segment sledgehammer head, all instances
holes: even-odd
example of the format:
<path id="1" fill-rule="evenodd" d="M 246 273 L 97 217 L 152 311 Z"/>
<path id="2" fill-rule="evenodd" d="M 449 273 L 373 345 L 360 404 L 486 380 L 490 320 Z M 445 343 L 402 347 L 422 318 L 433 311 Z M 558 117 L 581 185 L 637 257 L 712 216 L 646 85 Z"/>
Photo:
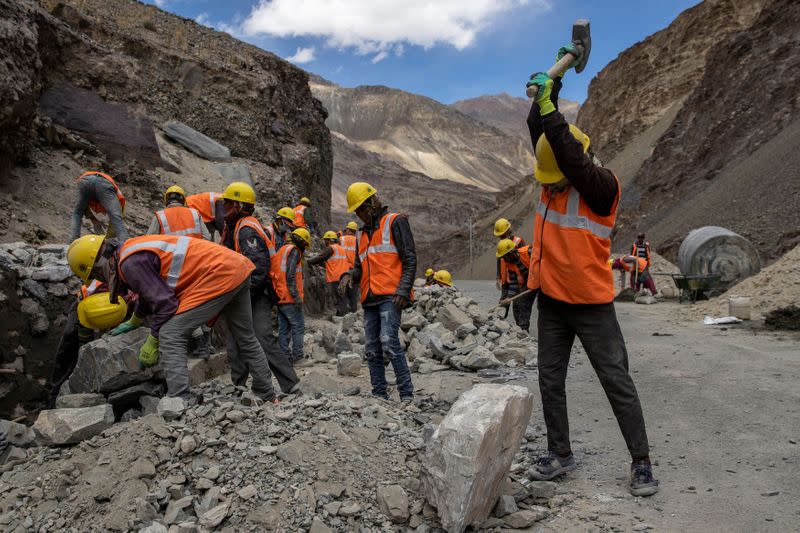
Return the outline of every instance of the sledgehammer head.
<path id="1" fill-rule="evenodd" d="M 578 19 L 574 24 L 572 30 L 572 42 L 582 47 L 583 51 L 580 62 L 574 69 L 577 74 L 583 71 L 587 63 L 591 49 L 591 45 L 590 24 L 588 19 Z"/>

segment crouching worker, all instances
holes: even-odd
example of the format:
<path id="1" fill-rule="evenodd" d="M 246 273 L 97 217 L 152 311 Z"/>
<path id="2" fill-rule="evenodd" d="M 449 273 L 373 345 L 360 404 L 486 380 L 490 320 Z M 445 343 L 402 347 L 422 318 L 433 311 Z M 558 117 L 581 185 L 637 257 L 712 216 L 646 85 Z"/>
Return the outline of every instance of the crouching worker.
<path id="1" fill-rule="evenodd" d="M 73 241 L 67 252 L 67 260 L 72 271 L 83 280 L 94 279 L 109 284 L 111 302 L 116 299 L 116 295 L 132 289 L 139 297 L 132 320 L 140 324 L 144 316 L 150 315 L 150 334 L 140 351 L 139 360 L 141 367 L 150 367 L 159 362 L 159 352 L 167 384 L 167 396 L 179 396 L 187 400 L 192 400 L 187 363 L 187 347 L 192 331 L 221 315 L 226 321 L 230 335 L 234 337 L 240 349 L 240 354 L 253 376 L 253 392 L 263 400 L 277 403 L 265 354 L 254 335 L 249 291 L 252 263 L 245 257 L 211 242 L 184 236 L 148 236 L 129 239 L 122 244 L 115 240 L 97 236 L 85 236 Z"/>
<path id="2" fill-rule="evenodd" d="M 452 276 L 449 271 L 445 270 L 439 270 L 434 273 L 432 277 L 433 279 L 433 283 L 435 286 L 442 287 L 448 289 L 455 289 L 452 280 Z"/>
<path id="3" fill-rule="evenodd" d="M 613 260 L 609 260 L 612 269 L 619 270 L 630 273 L 630 286 L 634 291 L 638 292 L 643 284 L 648 289 L 649 289 L 652 295 L 657 295 L 657 290 L 654 281 L 649 272 L 647 260 L 643 258 L 630 255 L 625 255 Z"/>

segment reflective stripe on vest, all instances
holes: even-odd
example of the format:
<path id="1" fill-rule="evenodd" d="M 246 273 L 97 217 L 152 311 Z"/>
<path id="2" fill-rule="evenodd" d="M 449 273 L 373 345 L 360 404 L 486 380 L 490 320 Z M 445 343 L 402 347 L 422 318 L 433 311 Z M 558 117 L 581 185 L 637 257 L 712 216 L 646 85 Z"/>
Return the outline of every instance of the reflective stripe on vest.
<path id="1" fill-rule="evenodd" d="M 381 220 L 380 232 L 381 236 L 381 242 L 378 244 L 370 245 L 365 249 L 359 246 L 359 259 L 364 263 L 367 254 L 380 253 L 390 253 L 397 254 L 397 250 L 392 241 L 391 232 L 391 226 L 397 214 L 391 213 L 384 216 L 384 219 Z"/>
<path id="2" fill-rule="evenodd" d="M 391 229 L 393 223 L 398 215 L 393 213 L 387 213 L 381 219 L 377 230 L 373 232 L 371 236 L 362 231 L 357 232 L 359 258 L 361 262 L 361 299 L 363 303 L 369 295 L 378 296 L 395 294 L 402 276 L 402 262 L 393 240 Z"/>
<path id="3" fill-rule="evenodd" d="M 339 281 L 344 274 L 350 270 L 350 263 L 343 247 L 338 244 L 332 244 L 333 254 L 325 261 L 326 273 L 326 281 L 330 283 Z"/>
<path id="4" fill-rule="evenodd" d="M 197 238 L 203 238 L 203 222 L 200 213 L 195 209 L 182 206 L 174 206 L 155 212 L 161 226 L 161 234 L 166 235 L 187 236 Z M 191 215 L 191 226 L 188 225 L 188 219 L 187 214 Z M 183 210 L 189 210 L 188 213 Z M 169 222 L 172 218 L 172 223 Z"/>
<path id="5" fill-rule="evenodd" d="M 234 232 L 234 241 L 235 251 L 241 253 L 241 248 L 239 242 L 239 233 L 242 227 L 248 227 L 252 229 L 264 240 L 269 250 L 269 240 L 263 228 L 256 218 L 252 216 L 241 218 L 236 224 Z"/>
<path id="6" fill-rule="evenodd" d="M 514 236 L 513 239 L 513 243 L 516 248 L 520 248 L 519 247 L 522 242 L 522 238 L 518 236 Z"/>
<path id="7" fill-rule="evenodd" d="M 341 239 L 342 243 L 341 244 L 344 251 L 347 257 L 351 267 L 355 265 L 355 258 L 356 252 L 357 240 L 355 235 L 343 235 Z"/>
<path id="8" fill-rule="evenodd" d="M 234 290 L 243 284 L 254 269 L 253 264 L 245 257 L 210 241 L 183 236 L 153 236 L 147 235 L 126 240 L 119 252 L 118 269 L 121 279 L 125 281 L 125 263 L 135 253 L 148 252 L 155 254 L 159 258 L 160 264 L 159 274 L 165 282 L 175 293 L 178 303 L 176 314 L 189 310 Z M 140 288 L 130 287 L 135 291 Z"/>
<path id="9" fill-rule="evenodd" d="M 93 294 L 102 288 L 105 284 L 97 280 L 93 280 L 87 285 L 82 285 L 80 291 L 80 295 L 85 298 Z"/>
<path id="10" fill-rule="evenodd" d="M 77 182 L 88 176 L 95 175 L 101 176 L 112 184 L 113 186 L 123 214 L 125 213 L 126 200 L 120 189 L 113 178 L 107 174 L 95 171 L 89 171 L 81 175 L 76 181 Z M 89 206 L 92 211 L 99 214 L 105 213 L 107 211 L 97 199 L 91 199 L 89 202 Z"/>
<path id="11" fill-rule="evenodd" d="M 187 196 L 186 199 L 186 206 L 197 210 L 200 214 L 202 216 L 203 222 L 208 223 L 214 221 L 216 216 L 216 202 L 222 198 L 222 194 L 215 192 L 208 192 Z"/>
<path id="12" fill-rule="evenodd" d="M 288 260 L 291 250 L 297 248 L 291 243 L 287 243 L 278 250 L 275 259 L 270 262 L 270 273 L 275 291 L 278 295 L 280 304 L 291 303 L 295 303 L 295 300 L 288 289 L 288 284 L 286 276 L 288 269 Z M 304 297 L 303 282 L 302 253 L 301 258 L 297 266 L 295 279 L 297 291 L 301 299 Z"/>
<path id="13" fill-rule="evenodd" d="M 270 225 L 264 228 L 264 230 L 267 246 L 270 257 L 275 256 L 277 249 L 276 245 L 275 230 L 273 225 Z"/>
<path id="14" fill-rule="evenodd" d="M 530 268 L 527 286 L 531 289 L 540 289 L 543 294 L 560 301 L 573 304 L 604 304 L 612 302 L 616 293 L 613 276 L 607 262 L 611 252 L 611 240 L 620 194 L 619 185 L 610 214 L 599 215 L 593 211 L 575 188 L 570 186 L 563 190 L 557 191 L 549 187 L 543 187 L 536 210 Z"/>

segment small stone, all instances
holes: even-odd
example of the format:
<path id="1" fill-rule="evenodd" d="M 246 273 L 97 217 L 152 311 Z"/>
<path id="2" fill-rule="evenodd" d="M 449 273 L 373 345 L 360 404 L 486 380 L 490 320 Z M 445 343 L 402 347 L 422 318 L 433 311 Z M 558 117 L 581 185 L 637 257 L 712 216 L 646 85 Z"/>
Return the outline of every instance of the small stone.
<path id="1" fill-rule="evenodd" d="M 557 484 L 551 481 L 532 481 L 526 486 L 529 497 L 536 499 L 538 498 L 549 499 L 555 495 Z"/>
<path id="2" fill-rule="evenodd" d="M 767 491 L 769 492 L 765 492 L 761 493 L 761 496 L 765 497 L 769 497 L 776 496 L 780 494 L 780 491 Z"/>
<path id="3" fill-rule="evenodd" d="M 214 480 L 218 479 L 221 474 L 220 468 L 216 465 L 211 465 L 202 475 L 202 477 L 207 479 Z"/>
<path id="4" fill-rule="evenodd" d="M 548 516 L 548 512 L 546 508 L 537 506 L 532 506 L 530 509 L 521 510 L 503 517 L 503 523 L 507 526 L 514 529 L 524 529 L 529 527 Z"/>
<path id="5" fill-rule="evenodd" d="M 166 420 L 174 420 L 181 417 L 186 408 L 186 403 L 184 399 L 180 397 L 171 397 L 164 397 L 159 401 L 156 412 Z"/>
<path id="6" fill-rule="evenodd" d="M 188 454 L 194 451 L 198 446 L 198 444 L 193 435 L 187 435 L 181 439 L 180 444 L 180 449 L 184 454 Z"/>
<path id="7" fill-rule="evenodd" d="M 258 494 L 258 490 L 255 486 L 251 484 L 237 491 L 237 495 L 241 498 L 245 500 L 249 500 Z"/>
<path id="8" fill-rule="evenodd" d="M 645 531 L 653 528 L 654 527 L 644 522 L 637 524 L 633 527 L 633 531 Z"/>
<path id="9" fill-rule="evenodd" d="M 403 524 L 409 519 L 409 504 L 408 497 L 404 489 L 399 485 L 380 485 L 377 490 L 377 501 L 382 513 L 391 519 L 394 524 Z"/>
<path id="10" fill-rule="evenodd" d="M 168 529 L 163 525 L 157 522 L 153 522 L 148 526 L 144 528 L 140 529 L 138 533 L 168 533 Z"/>
<path id="11" fill-rule="evenodd" d="M 361 511 L 361 506 L 357 502 L 353 502 L 346 505 L 342 505 L 339 510 L 338 515 L 346 517 L 358 515 Z"/>
<path id="12" fill-rule="evenodd" d="M 496 504 L 493 513 L 494 516 L 500 518 L 518 511 L 519 509 L 513 496 L 505 494 L 501 495 Z"/>
<path id="13" fill-rule="evenodd" d="M 225 502 L 214 507 L 203 514 L 200 518 L 200 524 L 207 528 L 213 528 L 217 526 L 226 518 L 229 508 L 229 503 Z"/>
<path id="14" fill-rule="evenodd" d="M 235 423 L 242 422 L 246 417 L 245 413 L 240 410 L 231 410 L 226 414 L 226 418 L 231 421 Z"/>
<path id="15" fill-rule="evenodd" d="M 309 533 L 329 533 L 333 531 L 327 526 L 320 519 L 315 517 L 312 522 L 310 529 L 309 528 Z"/>
<path id="16" fill-rule="evenodd" d="M 361 374 L 361 369 L 362 361 L 360 356 L 354 353 L 342 353 L 337 356 L 337 374 L 343 376 L 351 376 L 356 377 Z"/>
<path id="17" fill-rule="evenodd" d="M 101 394 L 93 393 L 82 393 L 78 394 L 71 394 L 59 396 L 56 401 L 56 408 L 75 408 L 90 407 L 104 404 L 106 401 L 105 397 Z"/>
<path id="18" fill-rule="evenodd" d="M 155 476 L 155 468 L 152 462 L 145 458 L 139 457 L 131 464 L 130 471 L 133 478 L 151 478 Z"/>

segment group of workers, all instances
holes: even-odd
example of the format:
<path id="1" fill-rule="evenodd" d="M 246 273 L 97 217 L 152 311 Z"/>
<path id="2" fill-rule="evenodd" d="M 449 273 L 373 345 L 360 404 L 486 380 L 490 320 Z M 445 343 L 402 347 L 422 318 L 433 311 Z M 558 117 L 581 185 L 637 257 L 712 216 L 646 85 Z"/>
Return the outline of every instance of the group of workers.
<path id="1" fill-rule="evenodd" d="M 270 368 L 286 393 L 298 385 L 290 362 L 302 354 L 303 257 L 311 244 L 310 232 L 300 225 L 309 203 L 303 201 L 297 210 L 282 208 L 268 227 L 254 218 L 255 194 L 247 184 L 234 183 L 222 194 L 206 193 L 195 200 L 174 189 L 166 195 L 164 211 L 156 214 L 151 228 L 161 234 L 129 238 L 120 217 L 125 210 L 121 192 L 108 175 L 89 172 L 79 179 L 79 202 L 73 220 L 73 238 L 78 236 L 83 209 L 104 208 L 117 234 L 80 236 L 69 248 L 68 261 L 73 271 L 85 281 L 107 284 L 109 306 L 126 299 L 136 305 L 127 325 L 135 328 L 149 315 L 150 335 L 141 350 L 140 361 L 145 366 L 161 361 L 170 394 L 190 398 L 186 358 L 188 341 L 196 330 L 222 317 L 228 323 L 228 345 L 233 381 L 242 385 L 250 374 L 255 394 L 274 402 Z M 538 378 L 547 433 L 547 453 L 537 459 L 531 476 L 541 480 L 551 480 L 577 468 L 569 437 L 565 383 L 572 347 L 576 336 L 581 342 L 612 407 L 631 456 L 629 491 L 638 497 L 657 493 L 660 484 L 653 476 L 643 412 L 628 366 L 628 355 L 613 304 L 616 290 L 609 262 L 611 238 L 620 199 L 620 181 L 593 154 L 588 136 L 558 113 L 558 97 L 563 78 L 534 73 L 527 85 L 538 88 L 527 121 L 536 157 L 534 175 L 542 187 L 536 211 L 532 244 L 528 245 L 512 232 L 511 223 L 501 218 L 495 226 L 498 282 L 503 302 L 513 301 L 515 320 L 527 329 L 534 299 L 538 300 Z M 414 385 L 399 335 L 400 313 L 412 303 L 416 261 L 414 239 L 406 216 L 389 211 L 369 183 L 357 182 L 347 189 L 348 212 L 355 213 L 364 225 L 347 227 L 340 236 L 330 231 L 322 235 L 327 249 L 305 263 L 325 264 L 327 282 L 341 297 L 336 311 L 352 310 L 358 291 L 364 314 L 365 346 L 373 395 L 388 399 L 385 360 L 392 364 L 401 401 L 413 399 Z M 642 240 L 633 249 L 634 266 L 621 260 L 618 268 L 636 268 L 640 282 L 647 283 L 640 265 L 648 262 L 649 248 Z M 452 278 L 430 268 L 426 273 L 427 283 L 452 286 Z M 222 246 L 204 239 L 197 213 L 209 229 L 222 232 Z M 279 322 L 279 349 L 274 349 L 269 314 L 276 305 Z M 572 44 L 559 48 L 558 59 L 569 53 L 578 58 L 582 51 Z"/>
<path id="2" fill-rule="evenodd" d="M 438 287 L 446 289 L 453 289 L 454 287 L 452 276 L 450 272 L 443 269 L 434 271 L 434 269 L 429 267 L 425 272 L 425 278 L 424 287 L 428 288 L 431 287 Z"/>

